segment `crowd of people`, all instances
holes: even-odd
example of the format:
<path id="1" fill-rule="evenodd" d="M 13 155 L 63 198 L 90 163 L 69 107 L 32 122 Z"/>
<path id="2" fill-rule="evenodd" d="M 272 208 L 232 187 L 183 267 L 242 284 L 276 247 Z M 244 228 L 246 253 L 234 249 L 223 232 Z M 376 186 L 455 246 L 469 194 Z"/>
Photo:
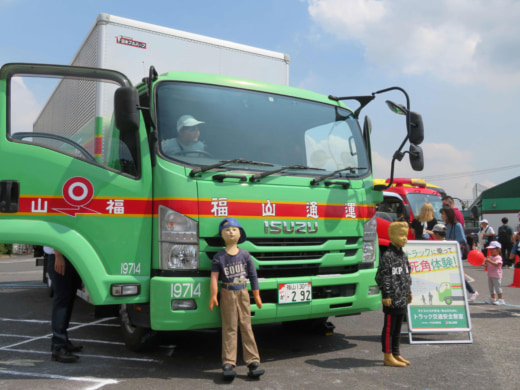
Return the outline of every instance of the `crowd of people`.
<path id="1" fill-rule="evenodd" d="M 506 216 L 501 219 L 502 225 L 495 231 L 487 219 L 479 220 L 479 232 L 466 235 L 464 230 L 465 226 L 464 216 L 460 210 L 455 207 L 453 197 L 446 195 L 442 199 L 442 206 L 440 213 L 443 223 L 438 223 L 434 216 L 433 207 L 430 203 L 424 203 L 418 216 L 411 221 L 410 228 L 416 240 L 448 240 L 457 241 L 460 246 L 462 258 L 466 259 L 469 252 L 475 248 L 481 251 L 485 257 L 483 265 L 487 268 L 489 289 L 491 298 L 486 302 L 498 305 L 505 304 L 502 293 L 501 282 L 503 268 L 520 268 L 520 261 L 515 263 L 516 256 L 520 254 L 519 248 L 520 244 L 520 229 L 515 233 L 508 224 L 509 220 Z M 473 289 L 469 282 L 465 280 L 466 288 L 468 292 L 468 301 L 474 301 L 480 293 Z M 519 222 L 520 224 L 520 213 L 518 213 Z"/>

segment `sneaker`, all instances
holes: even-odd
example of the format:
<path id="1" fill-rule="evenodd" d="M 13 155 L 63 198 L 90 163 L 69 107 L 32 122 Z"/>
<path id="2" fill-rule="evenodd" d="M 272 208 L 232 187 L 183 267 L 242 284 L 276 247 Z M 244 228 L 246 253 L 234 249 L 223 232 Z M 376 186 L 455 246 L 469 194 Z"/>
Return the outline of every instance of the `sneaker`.
<path id="1" fill-rule="evenodd" d="M 500 303 L 500 300 L 496 300 L 492 302 L 494 305 L 500 305 L 503 303 Z"/>
<path id="2" fill-rule="evenodd" d="M 489 300 L 485 302 L 488 304 L 497 304 L 497 300 L 495 299 L 489 299 Z"/>
<path id="3" fill-rule="evenodd" d="M 499 305 L 504 305 L 505 303 L 505 301 L 503 299 L 499 299 L 498 302 Z"/>
<path id="4" fill-rule="evenodd" d="M 475 293 L 470 293 L 468 297 L 468 301 L 472 302 L 477 298 L 479 294 L 478 291 L 473 292 Z"/>

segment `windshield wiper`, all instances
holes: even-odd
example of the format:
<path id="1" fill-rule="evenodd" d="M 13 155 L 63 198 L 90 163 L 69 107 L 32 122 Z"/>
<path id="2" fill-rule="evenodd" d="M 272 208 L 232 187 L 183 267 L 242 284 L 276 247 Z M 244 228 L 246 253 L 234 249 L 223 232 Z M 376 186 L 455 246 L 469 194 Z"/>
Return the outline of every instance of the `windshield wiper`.
<path id="1" fill-rule="evenodd" d="M 307 169 L 318 170 L 324 170 L 326 169 L 309 167 L 302 165 L 292 165 L 290 166 L 285 166 L 278 169 L 255 174 L 248 179 L 252 182 L 253 182 L 267 176 L 287 170 Z"/>
<path id="2" fill-rule="evenodd" d="M 227 164 L 233 163 L 246 164 L 258 165 L 267 166 L 275 166 L 272 164 L 262 162 L 258 162 L 254 161 L 246 160 L 242 158 L 237 158 L 239 159 L 226 160 L 222 160 L 218 163 L 211 165 L 203 167 L 200 167 L 192 169 L 189 175 L 190 177 L 194 177 L 196 174 L 204 172 L 212 169 L 221 167 Z"/>
<path id="3" fill-rule="evenodd" d="M 367 169 L 363 167 L 347 167 L 335 171 L 329 174 L 317 177 L 311 180 L 310 184 L 313 185 L 338 174 L 344 171 L 350 171 L 352 172 L 356 170 Z"/>

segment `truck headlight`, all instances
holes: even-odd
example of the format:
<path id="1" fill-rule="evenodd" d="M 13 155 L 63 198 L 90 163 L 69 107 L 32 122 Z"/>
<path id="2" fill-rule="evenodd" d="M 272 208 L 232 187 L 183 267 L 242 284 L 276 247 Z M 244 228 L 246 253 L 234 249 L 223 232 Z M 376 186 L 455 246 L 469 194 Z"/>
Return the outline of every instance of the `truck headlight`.
<path id="1" fill-rule="evenodd" d="M 166 270 L 175 270 L 198 269 L 199 265 L 199 250 L 198 223 L 182 214 L 163 206 L 159 206 L 159 219 L 160 249 L 161 269 Z"/>
<path id="2" fill-rule="evenodd" d="M 365 263 L 375 262 L 376 258 L 378 242 L 377 237 L 377 222 L 375 214 L 373 217 L 364 224 L 363 243 L 363 258 L 362 262 Z"/>

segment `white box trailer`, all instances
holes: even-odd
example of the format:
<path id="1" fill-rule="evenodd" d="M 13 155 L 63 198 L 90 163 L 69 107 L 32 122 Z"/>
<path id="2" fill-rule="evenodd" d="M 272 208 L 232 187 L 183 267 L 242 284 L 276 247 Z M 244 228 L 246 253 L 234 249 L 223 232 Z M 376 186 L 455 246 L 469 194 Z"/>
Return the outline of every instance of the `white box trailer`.
<path id="1" fill-rule="evenodd" d="M 120 70 L 135 85 L 148 76 L 150 66 L 154 66 L 159 74 L 172 71 L 178 71 L 216 74 L 284 85 L 288 85 L 289 77 L 289 55 L 262 49 L 146 23 L 102 13 L 98 17 L 70 65 Z M 34 123 L 33 131 L 37 132 L 43 129 L 47 132 L 70 136 L 98 159 L 103 155 L 102 150 L 106 145 L 103 139 L 103 132 L 109 125 L 113 107 L 113 94 L 115 87 L 109 84 L 99 84 L 85 83 L 80 80 L 67 80 L 59 83 Z M 68 111 L 71 106 L 81 109 L 81 113 L 66 120 L 66 126 L 55 128 L 56 116 L 63 124 L 63 118 L 68 118 Z"/>
<path id="2" fill-rule="evenodd" d="M 218 74 L 286 85 L 289 79 L 289 55 L 262 49 L 146 23 L 102 13 L 98 15 L 97 19 L 70 65 L 98 67 L 118 70 L 126 75 L 136 85 L 148 72 L 149 67 L 153 64 L 159 73 L 170 71 L 183 71 Z"/>

